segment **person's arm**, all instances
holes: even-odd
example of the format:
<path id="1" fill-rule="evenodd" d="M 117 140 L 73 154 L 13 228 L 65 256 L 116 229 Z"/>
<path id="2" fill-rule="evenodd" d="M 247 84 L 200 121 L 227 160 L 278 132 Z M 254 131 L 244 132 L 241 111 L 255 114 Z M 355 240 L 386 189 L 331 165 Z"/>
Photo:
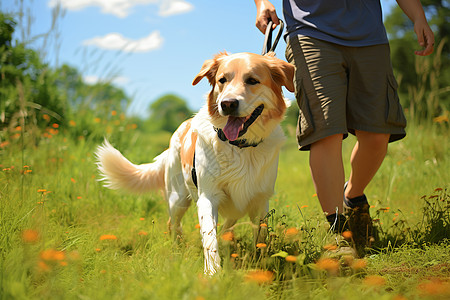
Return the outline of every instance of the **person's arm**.
<path id="1" fill-rule="evenodd" d="M 418 42 L 424 49 L 419 51 L 415 51 L 415 55 L 425 56 L 430 54 L 433 52 L 434 44 L 434 35 L 430 27 L 427 22 L 423 8 L 419 0 L 397 0 L 398 5 L 413 23 L 414 25 L 414 30 L 418 38 Z"/>
<path id="2" fill-rule="evenodd" d="M 277 15 L 276 10 L 272 3 L 267 0 L 254 0 L 254 1 L 256 5 L 257 12 L 256 19 L 256 27 L 264 34 L 270 19 L 274 23 L 273 28 L 275 28 L 278 24 L 279 26 L 279 19 Z"/>

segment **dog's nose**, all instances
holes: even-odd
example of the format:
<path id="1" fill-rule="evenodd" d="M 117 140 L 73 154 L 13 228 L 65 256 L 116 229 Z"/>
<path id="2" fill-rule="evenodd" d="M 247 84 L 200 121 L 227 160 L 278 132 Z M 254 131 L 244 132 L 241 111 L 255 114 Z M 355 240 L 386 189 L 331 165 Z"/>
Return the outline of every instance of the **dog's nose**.
<path id="1" fill-rule="evenodd" d="M 220 105 L 221 105 L 222 110 L 225 115 L 232 115 L 236 113 L 239 106 L 239 101 L 235 99 L 225 99 L 223 100 L 222 100 Z"/>

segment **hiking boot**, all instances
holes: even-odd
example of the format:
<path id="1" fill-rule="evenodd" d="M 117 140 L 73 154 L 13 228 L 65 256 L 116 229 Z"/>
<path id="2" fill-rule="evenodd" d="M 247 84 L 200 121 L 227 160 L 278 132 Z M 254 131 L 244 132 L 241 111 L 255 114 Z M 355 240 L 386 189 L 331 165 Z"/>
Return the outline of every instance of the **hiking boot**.
<path id="1" fill-rule="evenodd" d="M 355 249 L 360 257 L 364 256 L 366 247 L 370 247 L 371 243 L 374 240 L 373 235 L 373 226 L 369 211 L 369 205 L 367 199 L 368 198 L 364 195 L 349 199 L 344 196 L 343 206 L 344 210 L 344 214 L 348 217 L 348 224 L 349 228 L 352 233 L 352 238 L 354 243 Z M 344 187 L 344 192 L 347 186 L 347 182 Z"/>

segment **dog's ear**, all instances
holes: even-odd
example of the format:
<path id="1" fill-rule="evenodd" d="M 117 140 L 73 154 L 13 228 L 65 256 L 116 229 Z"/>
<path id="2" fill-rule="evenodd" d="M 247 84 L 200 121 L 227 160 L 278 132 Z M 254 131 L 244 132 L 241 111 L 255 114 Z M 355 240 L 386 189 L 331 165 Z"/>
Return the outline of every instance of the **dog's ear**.
<path id="1" fill-rule="evenodd" d="M 293 83 L 295 71 L 295 67 L 291 64 L 277 58 L 276 58 L 274 52 L 270 52 L 264 56 L 269 60 L 269 64 L 271 71 L 273 80 L 278 84 L 285 86 L 291 93 L 295 91 L 294 83 Z"/>
<path id="2" fill-rule="evenodd" d="M 229 55 L 225 52 L 224 52 L 216 55 L 215 55 L 213 59 L 206 60 L 203 64 L 201 69 L 200 71 L 194 79 L 191 85 L 195 85 L 199 82 L 206 76 L 212 86 L 213 85 L 215 84 L 215 76 L 218 69 L 220 63 L 220 59 Z"/>

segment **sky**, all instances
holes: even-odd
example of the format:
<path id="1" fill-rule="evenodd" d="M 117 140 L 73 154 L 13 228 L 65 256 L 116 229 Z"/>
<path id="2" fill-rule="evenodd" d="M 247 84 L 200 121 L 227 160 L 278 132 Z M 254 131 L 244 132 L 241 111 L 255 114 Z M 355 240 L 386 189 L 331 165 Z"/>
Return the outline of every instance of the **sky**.
<path id="1" fill-rule="evenodd" d="M 33 44 L 36 49 L 46 49 L 46 60 L 53 66 L 67 64 L 78 69 L 87 83 L 94 83 L 98 81 L 111 81 L 126 92 L 133 100 L 128 110 L 129 114 L 147 117 L 149 105 L 163 95 L 173 93 L 184 99 L 192 110 L 198 110 L 205 102 L 205 95 L 211 90 L 206 79 L 192 87 L 192 81 L 200 69 L 204 61 L 211 58 L 217 53 L 225 51 L 230 53 L 245 52 L 261 53 L 264 37 L 255 26 L 256 8 L 252 0 L 78 0 L 23 0 L 26 13 L 33 17 L 31 22 L 23 21 L 18 23 L 24 28 L 30 28 L 30 33 L 24 36 L 38 36 L 49 31 L 52 27 L 52 14 L 59 6 L 63 15 L 58 21 L 56 28 L 49 39 L 38 38 Z M 19 12 L 20 0 L 0 0 L 0 9 L 5 12 Z M 285 59 L 285 42 L 281 40 L 275 52 L 280 59 Z M 382 0 L 384 16 L 389 12 L 389 8 L 395 4 L 395 0 Z M 273 0 L 279 17 L 282 17 L 281 0 Z M 295 99 L 294 95 L 285 90 L 285 96 L 290 99 Z M 22 35 L 18 29 L 15 38 L 22 39 Z"/>

